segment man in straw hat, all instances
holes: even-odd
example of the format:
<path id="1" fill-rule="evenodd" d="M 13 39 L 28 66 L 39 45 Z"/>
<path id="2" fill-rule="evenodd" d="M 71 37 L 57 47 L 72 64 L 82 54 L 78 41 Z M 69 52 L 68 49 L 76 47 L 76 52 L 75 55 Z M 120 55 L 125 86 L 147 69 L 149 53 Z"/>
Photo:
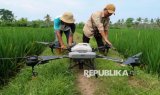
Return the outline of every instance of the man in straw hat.
<path id="1" fill-rule="evenodd" d="M 54 20 L 54 29 L 55 33 L 56 37 L 55 35 L 56 39 L 56 43 L 58 39 L 58 43 L 59 43 L 61 48 L 63 49 L 67 47 L 65 46 L 63 41 L 62 38 L 63 31 L 65 33 L 67 40 L 68 45 L 71 46 L 73 41 L 73 34 L 75 31 L 75 23 L 74 25 L 75 20 L 72 13 L 70 12 L 65 12 L 62 16 L 56 17 Z"/>
<path id="2" fill-rule="evenodd" d="M 102 10 L 104 11 L 98 11 L 92 14 L 89 19 L 85 25 L 83 29 L 84 33 L 83 34 L 83 42 L 88 43 L 89 43 L 90 38 L 92 38 L 94 36 L 96 40 L 98 47 L 105 46 L 103 45 L 107 44 L 111 47 L 112 45 L 110 41 L 108 39 L 108 30 L 110 18 L 109 18 L 113 13 L 114 15 L 115 10 L 115 6 L 113 4 L 109 4 Z M 103 52 L 106 50 L 99 50 Z"/>

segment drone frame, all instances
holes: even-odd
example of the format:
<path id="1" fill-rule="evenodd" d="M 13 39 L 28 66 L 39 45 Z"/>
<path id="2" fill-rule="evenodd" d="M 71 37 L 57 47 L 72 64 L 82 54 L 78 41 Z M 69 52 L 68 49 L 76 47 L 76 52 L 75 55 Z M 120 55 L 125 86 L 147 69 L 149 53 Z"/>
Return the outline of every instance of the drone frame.
<path id="1" fill-rule="evenodd" d="M 34 56 L 20 57 L 18 58 L 26 59 L 26 64 L 27 66 L 31 66 L 32 68 L 32 76 L 37 76 L 38 73 L 33 70 L 35 70 L 34 68 L 36 65 L 48 63 L 51 60 L 53 60 L 65 58 L 70 58 L 70 61 L 68 69 L 71 69 L 77 66 L 79 66 L 79 69 L 83 69 L 83 67 L 84 65 L 94 70 L 96 69 L 96 68 L 95 64 L 96 65 L 94 60 L 95 58 L 81 59 L 77 59 L 71 58 L 67 55 L 64 55 L 60 56 Z M 103 59 L 110 60 L 115 62 L 122 63 L 127 65 L 131 65 L 132 66 L 132 70 L 134 71 L 134 67 L 140 65 L 140 57 L 142 54 L 141 52 L 137 54 L 128 58 L 126 61 L 123 61 L 123 59 L 118 59 L 106 56 L 100 55 L 96 55 L 96 58 L 101 58 Z M 50 45 L 48 46 L 52 49 L 51 50 L 53 54 L 53 49 L 59 48 L 58 45 L 57 45 L 54 43 L 38 42 L 36 42 L 41 44 Z M 92 51 L 95 52 L 100 49 L 107 49 L 107 54 L 110 47 L 107 45 L 105 46 L 96 48 L 92 48 Z M 71 49 L 72 45 L 71 47 L 66 48 L 65 50 L 71 51 Z M 13 58 L 0 58 L 1 59 L 15 59 Z M 98 75 L 94 75 L 97 77 L 98 77 Z M 71 64 L 74 63 L 74 65 Z"/>

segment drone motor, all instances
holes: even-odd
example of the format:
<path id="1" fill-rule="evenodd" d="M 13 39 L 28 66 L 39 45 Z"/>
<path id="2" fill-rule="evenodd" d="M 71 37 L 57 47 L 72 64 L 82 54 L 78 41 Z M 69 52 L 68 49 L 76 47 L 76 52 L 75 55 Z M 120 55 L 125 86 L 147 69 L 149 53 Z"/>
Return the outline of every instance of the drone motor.
<path id="1" fill-rule="evenodd" d="M 26 61 L 26 65 L 29 66 L 35 66 L 39 61 L 38 60 L 38 56 L 30 56 L 28 57 L 27 57 Z"/>

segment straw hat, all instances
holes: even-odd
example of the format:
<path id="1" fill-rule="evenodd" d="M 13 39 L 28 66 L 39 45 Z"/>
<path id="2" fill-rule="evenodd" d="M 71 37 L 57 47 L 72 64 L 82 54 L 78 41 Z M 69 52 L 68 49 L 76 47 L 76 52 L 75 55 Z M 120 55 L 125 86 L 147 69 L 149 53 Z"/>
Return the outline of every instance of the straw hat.
<path id="1" fill-rule="evenodd" d="M 70 12 L 65 12 L 60 18 L 63 22 L 68 23 L 74 23 L 75 21 L 75 20 L 72 13 Z"/>
<path id="2" fill-rule="evenodd" d="M 114 4 L 110 4 L 106 5 L 105 9 L 110 13 L 114 13 L 116 8 L 115 8 Z"/>

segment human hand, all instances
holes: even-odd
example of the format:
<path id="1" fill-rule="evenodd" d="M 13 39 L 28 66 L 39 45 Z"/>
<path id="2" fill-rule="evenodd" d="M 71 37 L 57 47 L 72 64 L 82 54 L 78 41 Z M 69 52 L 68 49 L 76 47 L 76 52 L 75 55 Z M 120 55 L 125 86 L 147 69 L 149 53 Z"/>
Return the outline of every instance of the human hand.
<path id="1" fill-rule="evenodd" d="M 61 45 L 61 49 L 66 49 L 66 47 L 63 43 L 63 45 Z"/>
<path id="2" fill-rule="evenodd" d="M 111 49 L 112 46 L 112 43 L 108 42 L 110 43 L 107 43 Z"/>

